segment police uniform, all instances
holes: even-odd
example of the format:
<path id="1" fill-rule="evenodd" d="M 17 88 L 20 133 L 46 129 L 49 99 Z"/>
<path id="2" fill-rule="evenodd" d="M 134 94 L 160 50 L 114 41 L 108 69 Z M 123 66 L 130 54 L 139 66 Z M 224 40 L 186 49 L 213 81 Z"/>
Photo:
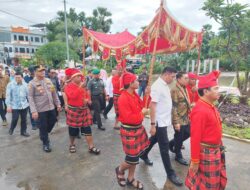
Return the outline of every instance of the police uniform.
<path id="1" fill-rule="evenodd" d="M 90 91 L 91 95 L 92 104 L 92 108 L 94 111 L 94 120 L 98 121 L 97 122 L 98 128 L 103 130 L 106 129 L 102 127 L 102 123 L 100 113 L 101 115 L 101 110 L 105 109 L 104 108 L 104 99 L 103 97 L 105 96 L 104 83 L 102 79 L 101 79 L 94 78 L 89 81 L 87 86 L 89 91 Z M 95 75 L 99 74 L 100 72 L 100 71 L 96 69 L 91 72 Z"/>
<path id="2" fill-rule="evenodd" d="M 56 122 L 55 104 L 58 108 L 60 106 L 60 102 L 54 86 L 50 79 L 45 78 L 41 80 L 35 77 L 29 84 L 29 93 L 28 98 L 30 106 L 31 113 L 33 113 L 37 112 L 39 116 L 38 121 L 39 122 L 40 138 L 43 143 L 43 145 L 48 146 L 49 146 L 49 139 L 48 135 L 52 130 Z M 42 66 L 40 66 L 35 68 L 36 71 L 40 71 L 45 70 Z"/>

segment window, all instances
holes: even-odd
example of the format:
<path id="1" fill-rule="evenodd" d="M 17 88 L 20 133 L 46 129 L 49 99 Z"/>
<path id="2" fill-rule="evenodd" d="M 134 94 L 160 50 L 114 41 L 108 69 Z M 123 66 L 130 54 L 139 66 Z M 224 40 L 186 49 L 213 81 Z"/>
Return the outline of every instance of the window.
<path id="1" fill-rule="evenodd" d="M 25 36 L 25 41 L 28 41 L 28 36 Z"/>
<path id="2" fill-rule="evenodd" d="M 39 37 L 35 37 L 35 42 L 40 42 L 40 38 Z"/>
<path id="3" fill-rule="evenodd" d="M 33 42 L 33 37 L 31 37 L 31 42 Z"/>
<path id="4" fill-rule="evenodd" d="M 41 39 L 41 43 L 43 43 L 43 36 Z"/>
<path id="5" fill-rule="evenodd" d="M 24 41 L 24 36 L 22 36 L 20 35 L 18 39 L 20 40 L 18 41 Z"/>
<path id="6" fill-rule="evenodd" d="M 26 53 L 29 53 L 29 48 L 26 48 Z"/>
<path id="7" fill-rule="evenodd" d="M 9 52 L 12 52 L 12 47 L 9 47 Z"/>
<path id="8" fill-rule="evenodd" d="M 14 40 L 16 41 L 17 40 L 17 36 L 15 34 L 14 36 Z"/>
<path id="9" fill-rule="evenodd" d="M 25 53 L 25 48 L 20 48 L 20 53 Z"/>
<path id="10" fill-rule="evenodd" d="M 17 53 L 18 52 L 18 48 L 15 48 L 15 52 Z"/>
<path id="11" fill-rule="evenodd" d="M 34 53 L 34 48 L 32 48 L 32 53 Z"/>

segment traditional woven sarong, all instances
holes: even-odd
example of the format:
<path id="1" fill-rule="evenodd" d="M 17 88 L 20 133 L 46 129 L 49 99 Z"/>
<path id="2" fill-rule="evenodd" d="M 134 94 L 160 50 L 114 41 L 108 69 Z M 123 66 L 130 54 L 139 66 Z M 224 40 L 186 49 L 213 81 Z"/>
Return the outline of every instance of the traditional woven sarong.
<path id="1" fill-rule="evenodd" d="M 120 94 L 114 94 L 113 97 L 113 102 L 115 110 L 116 115 L 120 114 L 119 113 L 118 106 L 118 100 L 120 96 Z"/>
<path id="2" fill-rule="evenodd" d="M 194 171 L 189 170 L 186 178 L 185 185 L 191 190 L 224 190 L 226 186 L 227 180 L 226 174 L 225 159 L 224 148 L 222 151 L 222 148 L 218 146 L 216 147 L 201 145 L 200 159 L 199 168 L 197 173 L 192 172 Z"/>
<path id="3" fill-rule="evenodd" d="M 78 107 L 68 106 L 68 110 L 66 116 L 66 122 L 68 126 L 73 127 L 85 127 L 89 126 L 93 124 L 92 116 L 90 111 L 88 107 L 86 106 L 82 107 Z"/>
<path id="4" fill-rule="evenodd" d="M 140 125 L 138 126 L 134 126 L 124 125 L 122 124 L 120 129 L 120 133 L 123 146 L 123 151 L 124 149 L 125 154 L 131 157 L 137 157 L 141 155 L 149 145 L 150 143 L 145 129 L 144 126 Z"/>

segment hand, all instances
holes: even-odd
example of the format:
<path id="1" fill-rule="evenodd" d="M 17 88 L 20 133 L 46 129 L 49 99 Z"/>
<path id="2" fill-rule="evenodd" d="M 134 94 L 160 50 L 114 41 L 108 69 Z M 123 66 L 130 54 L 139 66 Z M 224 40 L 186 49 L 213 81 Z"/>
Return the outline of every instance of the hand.
<path id="1" fill-rule="evenodd" d="M 89 99 L 87 103 L 90 105 L 92 104 L 92 101 L 90 100 Z"/>
<path id="2" fill-rule="evenodd" d="M 142 113 L 145 117 L 145 115 L 149 115 L 149 109 L 145 108 L 142 109 Z"/>
<path id="3" fill-rule="evenodd" d="M 180 131 L 181 126 L 179 125 L 181 124 L 175 124 L 174 127 L 176 131 Z"/>
<path id="4" fill-rule="evenodd" d="M 192 89 L 192 92 L 196 92 L 198 90 L 196 86 L 195 85 Z"/>
<path id="5" fill-rule="evenodd" d="M 10 106 L 8 109 L 7 107 L 7 112 L 10 113 L 12 112 L 12 108 Z"/>
<path id="6" fill-rule="evenodd" d="M 32 118 L 35 120 L 37 120 L 39 116 L 38 117 L 38 112 L 34 112 L 33 114 L 32 112 Z"/>
<path id="7" fill-rule="evenodd" d="M 189 169 L 193 171 L 195 173 L 199 172 L 198 171 L 199 165 L 199 163 L 195 163 L 191 161 L 190 168 Z"/>
<path id="8" fill-rule="evenodd" d="M 156 132 L 156 128 L 155 125 L 151 125 L 150 132 L 151 136 L 155 136 Z"/>
<path id="9" fill-rule="evenodd" d="M 109 95 L 106 95 L 105 100 L 108 101 L 109 101 Z"/>
<path id="10" fill-rule="evenodd" d="M 64 108 L 67 113 L 68 109 L 68 105 L 65 104 L 64 107 Z"/>
<path id="11" fill-rule="evenodd" d="M 149 96 L 151 92 L 151 90 L 150 86 L 147 86 L 145 90 L 145 95 L 148 95 Z"/>
<path id="12" fill-rule="evenodd" d="M 62 107 L 61 106 L 57 106 L 57 111 L 60 112 L 62 111 Z"/>

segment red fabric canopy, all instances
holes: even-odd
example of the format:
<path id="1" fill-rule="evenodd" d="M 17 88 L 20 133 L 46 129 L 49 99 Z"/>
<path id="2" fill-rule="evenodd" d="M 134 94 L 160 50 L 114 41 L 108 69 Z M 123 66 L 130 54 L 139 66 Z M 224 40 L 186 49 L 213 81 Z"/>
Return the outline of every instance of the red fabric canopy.
<path id="1" fill-rule="evenodd" d="M 178 22 L 170 13 L 166 6 L 162 3 L 156 14 L 156 15 L 152 21 L 137 38 L 126 30 L 123 32 L 115 34 L 108 34 L 97 32 L 84 28 L 83 29 L 85 39 L 87 43 L 91 45 L 94 52 L 101 51 L 103 54 L 103 59 L 105 60 L 110 58 L 110 55 L 114 55 L 119 63 L 125 55 L 129 55 L 133 56 L 136 54 L 144 54 L 153 52 L 155 43 L 155 39 L 157 39 L 156 53 L 165 53 L 169 54 L 172 53 L 188 51 L 192 49 L 200 47 L 202 43 L 202 37 L 203 33 L 201 32 L 192 31 Z M 159 36 L 156 37 L 157 32 L 159 28 Z"/>
<path id="2" fill-rule="evenodd" d="M 101 45 L 107 47 L 116 49 L 118 48 L 122 48 L 126 46 L 130 43 L 135 40 L 136 37 L 130 33 L 126 30 L 120 33 L 114 34 L 109 34 L 98 32 L 97 32 L 84 28 L 85 33 L 86 37 L 84 38 L 93 38 Z"/>

